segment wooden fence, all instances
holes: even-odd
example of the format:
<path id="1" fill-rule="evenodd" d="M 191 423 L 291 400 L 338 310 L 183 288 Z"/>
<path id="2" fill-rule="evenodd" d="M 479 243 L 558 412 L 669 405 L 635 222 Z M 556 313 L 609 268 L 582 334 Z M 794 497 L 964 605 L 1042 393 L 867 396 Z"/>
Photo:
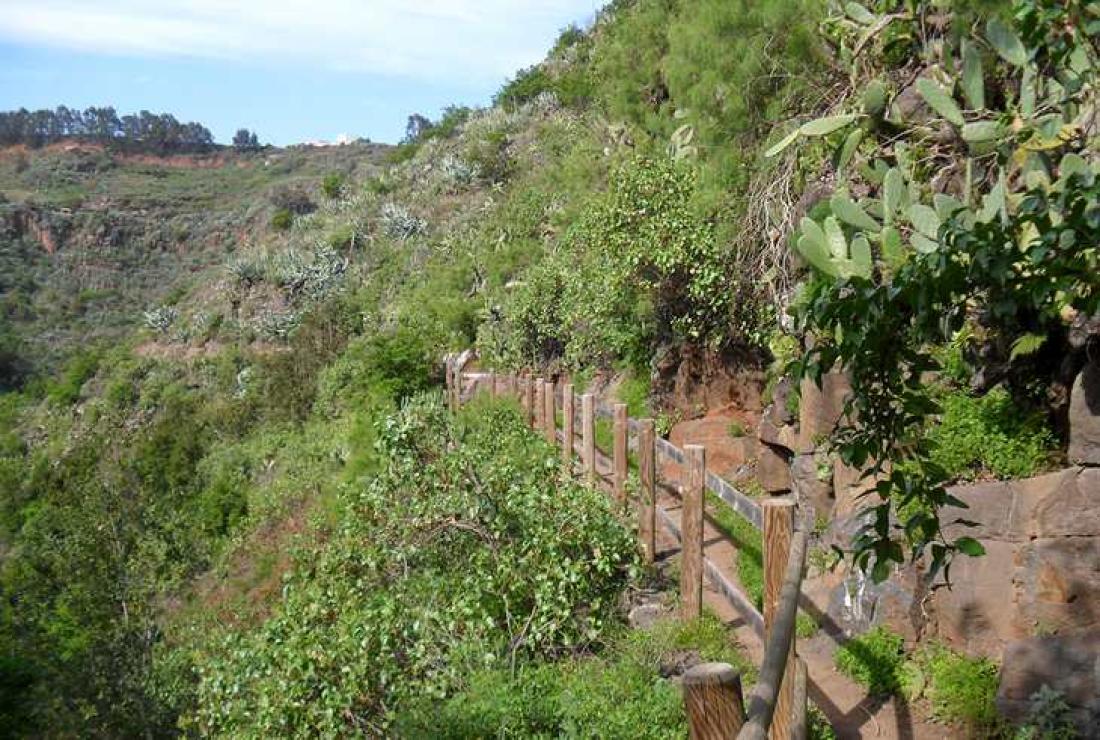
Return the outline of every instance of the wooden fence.
<path id="1" fill-rule="evenodd" d="M 591 394 L 581 395 L 579 407 L 571 383 L 558 390 L 555 383 L 525 374 L 465 373 L 449 360 L 446 368 L 447 398 L 452 410 L 479 390 L 518 399 L 528 424 L 542 433 L 550 444 L 561 443 L 563 464 L 592 484 L 605 481 L 617 501 L 626 505 L 630 450 L 634 451 L 639 473 L 638 526 L 641 553 L 651 563 L 656 555 L 656 533 L 658 520 L 681 544 L 681 615 L 688 620 L 701 615 L 705 576 L 766 644 L 759 676 L 747 701 L 743 700 L 739 673 L 728 664 L 710 663 L 692 667 L 682 679 L 691 737 L 708 740 L 720 738 L 798 740 L 806 737 L 806 666 L 796 653 L 795 626 L 807 545 L 806 528 L 796 526 L 796 505 L 790 498 L 771 498 L 758 503 L 706 468 L 704 447 L 689 444 L 682 450 L 656 435 L 654 419 L 630 419 L 625 404 L 606 407 Z M 704 555 L 705 491 L 709 491 L 763 533 L 765 583 L 762 615 L 750 598 Z M 679 488 L 681 506 L 679 522 L 658 504 L 658 459 L 677 463 L 680 480 L 664 481 L 666 490 Z M 600 450 L 596 442 L 596 417 L 612 419 L 612 442 L 610 451 Z M 557 415 L 561 410 L 562 428 L 558 430 Z M 574 461 L 579 441 L 579 468 Z"/>

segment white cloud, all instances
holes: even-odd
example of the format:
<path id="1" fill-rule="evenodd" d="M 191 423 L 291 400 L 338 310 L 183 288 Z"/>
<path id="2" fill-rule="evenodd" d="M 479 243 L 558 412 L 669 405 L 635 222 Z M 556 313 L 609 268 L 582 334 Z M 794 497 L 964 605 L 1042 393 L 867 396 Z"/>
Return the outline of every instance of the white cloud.
<path id="1" fill-rule="evenodd" d="M 267 64 L 290 62 L 319 68 L 379 73 L 423 80 L 484 82 L 498 80 L 541 57 L 558 27 L 591 15 L 600 0 L 174 0 L 0 0 L 0 37 L 22 44 L 37 44 L 107 54 L 139 56 L 176 56 Z"/>

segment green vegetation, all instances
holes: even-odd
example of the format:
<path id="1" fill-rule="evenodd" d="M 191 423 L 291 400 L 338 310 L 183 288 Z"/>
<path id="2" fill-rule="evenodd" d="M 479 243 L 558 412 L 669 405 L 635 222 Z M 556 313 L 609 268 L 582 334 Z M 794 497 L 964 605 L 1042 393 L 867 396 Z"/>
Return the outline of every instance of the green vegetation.
<path id="1" fill-rule="evenodd" d="M 987 659 L 968 657 L 939 644 L 931 644 L 910 654 L 905 653 L 903 637 L 880 625 L 848 641 L 837 650 L 834 659 L 839 670 L 874 692 L 886 695 L 895 694 L 912 701 L 923 698 L 929 702 L 934 717 L 944 722 L 963 726 L 970 737 L 999 737 L 1012 736 L 996 709 L 995 700 L 998 684 L 998 667 Z"/>
<path id="2" fill-rule="evenodd" d="M 733 660 L 713 621 L 628 634 L 618 606 L 636 577 L 631 534 L 597 493 L 558 479 L 558 461 L 506 404 L 478 405 L 451 419 L 432 398 L 442 354 L 475 346 L 488 366 L 572 372 L 576 381 L 620 373 L 619 397 L 635 416 L 655 413 L 649 380 L 665 358 L 691 353 L 709 363 L 736 356 L 762 371 L 771 361 L 816 378 L 839 363 L 853 372 L 860 428 L 836 439 L 849 465 L 896 463 L 872 528 L 857 543 L 857 564 L 884 578 L 908 547 L 942 565 L 951 546 L 980 553 L 977 541 L 943 542 L 934 515 L 949 477 L 1015 475 L 1041 469 L 1055 440 L 1044 429 L 1041 398 L 1063 353 L 1066 318 L 1097 310 L 1095 135 L 1076 122 L 1093 101 L 1094 52 L 1080 42 L 1090 23 L 1077 0 L 1057 6 L 1023 0 L 989 32 L 987 3 L 856 3 L 633 0 L 611 3 L 591 29 L 566 28 L 546 61 L 506 82 L 494 108 L 449 107 L 436 122 L 415 114 L 400 147 L 262 148 L 252 133 L 210 159 L 130 157 L 93 147 L 0 152 L 0 682 L 0 723 L 13 734 L 107 736 L 429 733 L 431 720 L 445 715 L 457 732 L 631 736 L 643 719 L 659 734 L 683 735 L 681 711 L 660 666 L 683 651 Z M 926 694 L 944 717 L 983 726 L 989 669 L 936 658 Z M 737 578 L 759 604 L 762 588 L 760 533 L 713 500 L 712 514 L 738 545 Z M 910 673 L 881 665 L 874 680 L 896 692 Z M 871 649 L 893 666 L 889 638 Z M 669 409 L 657 415 L 664 434 L 678 417 Z M 610 449 L 610 423 L 601 419 L 596 435 Z"/>
<path id="3" fill-rule="evenodd" d="M 430 700 L 412 704 L 396 721 L 395 730 L 402 737 L 482 737 L 486 736 L 549 737 L 579 733 L 590 737 L 635 738 L 641 732 L 650 738 L 682 738 L 686 728 L 680 689 L 664 676 L 688 655 L 704 661 L 725 661 L 739 668 L 748 682 L 753 670 L 732 647 L 726 629 L 718 619 L 707 614 L 703 619 L 684 624 L 672 620 L 659 623 L 651 630 L 618 634 L 599 655 L 555 663 L 534 663 L 514 669 L 498 668 L 474 674 L 461 691 L 440 705 Z"/>
<path id="4" fill-rule="evenodd" d="M 1100 63 L 1088 29 L 1096 25 L 1085 3 L 1016 0 L 1010 26 L 996 16 L 979 25 L 941 26 L 938 32 L 923 23 L 932 6 L 918 6 L 916 14 L 887 18 L 862 6 L 837 8 L 825 25 L 853 82 L 850 96 L 826 116 L 786 128 L 768 152 L 774 157 L 801 141 L 806 165 L 836 171 L 838 187 L 802 221 L 795 242 L 799 255 L 813 270 L 812 279 L 794 306 L 798 334 L 813 337 L 812 349 L 794 365 L 795 375 L 817 378 L 838 364 L 851 375 L 853 417 L 860 420 L 838 436 L 841 455 L 849 466 L 886 471 L 874 509 L 876 525 L 855 541 L 856 562 L 881 581 L 894 563 L 928 552 L 936 574 L 955 552 L 981 553 L 972 538 L 946 541 L 935 511 L 949 501 L 946 469 L 935 461 L 937 453 L 957 467 L 971 462 L 950 457 L 958 439 L 949 427 L 937 441 L 920 433 L 938 409 L 925 373 L 939 368 L 939 349 L 963 332 L 984 341 L 973 371 L 1005 376 L 1017 401 L 1033 384 L 1052 381 L 1063 358 L 1065 323 L 1075 315 L 1094 316 L 1100 307 L 1097 243 L 1100 184 L 1080 116 L 1095 105 L 1095 82 Z M 888 73 L 897 59 L 924 54 L 928 65 L 909 90 Z M 1034 467 L 1038 438 L 1030 420 L 1011 425 L 1028 432 L 1020 465 L 988 462 L 1015 472 Z M 861 35 L 881 21 L 890 27 L 857 56 Z M 977 412 L 987 422 L 996 397 L 984 409 L 955 403 L 946 414 Z M 890 514 L 896 507 L 908 510 L 907 518 L 891 527 Z M 913 95 L 913 105 L 903 105 L 903 94 Z"/>
<path id="5" fill-rule="evenodd" d="M 834 657 L 837 669 L 874 692 L 887 695 L 899 692 L 902 685 L 902 668 L 905 662 L 904 643 L 902 637 L 881 626 L 847 641 L 836 652 Z"/>
<path id="6" fill-rule="evenodd" d="M 379 421 L 375 446 L 383 461 L 371 480 L 339 487 L 336 496 L 342 522 L 327 541 L 296 563 L 283 578 L 284 600 L 259 630 L 204 638 L 185 653 L 196 658 L 197 683 L 193 723 L 204 733 L 250 736 L 304 732 L 339 733 L 350 727 L 384 729 L 394 710 L 413 697 L 446 697 L 465 677 L 478 670 L 597 645 L 615 620 L 616 601 L 634 566 L 634 539 L 612 514 L 609 500 L 601 492 L 560 482 L 540 472 L 556 464 L 556 453 L 526 428 L 515 409 L 474 406 L 453 422 L 433 393 L 410 400 L 399 413 Z"/>
<path id="7" fill-rule="evenodd" d="M 1025 478 L 1041 472 L 1049 463 L 1055 440 L 1039 413 L 1021 414 L 1019 403 L 1013 400 L 1005 389 L 997 388 L 983 396 L 975 397 L 960 391 L 947 394 L 939 401 L 943 416 L 940 422 L 929 429 L 927 435 L 931 448 L 929 455 L 931 462 L 942 467 L 948 477 L 955 479 L 975 479 L 990 475 L 1000 478 Z"/>

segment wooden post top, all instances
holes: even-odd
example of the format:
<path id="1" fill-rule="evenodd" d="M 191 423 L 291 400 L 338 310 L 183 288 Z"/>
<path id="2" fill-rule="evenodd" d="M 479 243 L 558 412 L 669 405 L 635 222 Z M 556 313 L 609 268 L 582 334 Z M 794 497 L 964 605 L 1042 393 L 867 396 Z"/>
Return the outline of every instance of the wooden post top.
<path id="1" fill-rule="evenodd" d="M 762 501 L 762 506 L 768 508 L 794 508 L 797 504 L 791 497 L 771 497 Z"/>
<path id="2" fill-rule="evenodd" d="M 708 684 L 720 684 L 731 683 L 736 680 L 740 674 L 734 667 L 727 663 L 717 662 L 709 662 L 695 665 L 686 671 L 682 677 L 682 685 L 689 686 Z"/>

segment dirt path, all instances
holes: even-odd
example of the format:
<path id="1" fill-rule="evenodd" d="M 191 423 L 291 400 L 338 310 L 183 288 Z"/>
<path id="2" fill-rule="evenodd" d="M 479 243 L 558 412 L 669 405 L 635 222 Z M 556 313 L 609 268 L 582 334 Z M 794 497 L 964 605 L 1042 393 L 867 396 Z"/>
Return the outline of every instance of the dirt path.
<path id="1" fill-rule="evenodd" d="M 885 740 L 938 740 L 956 737 L 949 727 L 935 724 L 915 715 L 908 703 L 895 697 L 876 697 L 834 669 L 833 652 L 844 637 L 842 630 L 816 605 L 806 598 L 801 607 L 822 626 L 812 639 L 798 641 L 797 650 L 807 665 L 810 699 L 828 718 L 839 738 L 881 738 Z M 764 644 L 758 634 L 709 579 L 705 579 L 704 601 L 732 630 L 738 642 L 754 663 L 759 665 L 763 658 Z M 704 556 L 711 561 L 728 581 L 739 585 L 734 566 L 736 547 L 708 516 L 704 525 Z M 658 503 L 679 528 L 681 503 L 678 486 L 671 482 L 679 479 L 678 465 L 660 460 L 658 468 L 659 488 Z M 679 539 L 658 521 L 657 562 L 678 557 L 680 549 Z M 602 476 L 609 479 L 611 472 L 610 460 L 598 454 L 597 467 Z"/>

